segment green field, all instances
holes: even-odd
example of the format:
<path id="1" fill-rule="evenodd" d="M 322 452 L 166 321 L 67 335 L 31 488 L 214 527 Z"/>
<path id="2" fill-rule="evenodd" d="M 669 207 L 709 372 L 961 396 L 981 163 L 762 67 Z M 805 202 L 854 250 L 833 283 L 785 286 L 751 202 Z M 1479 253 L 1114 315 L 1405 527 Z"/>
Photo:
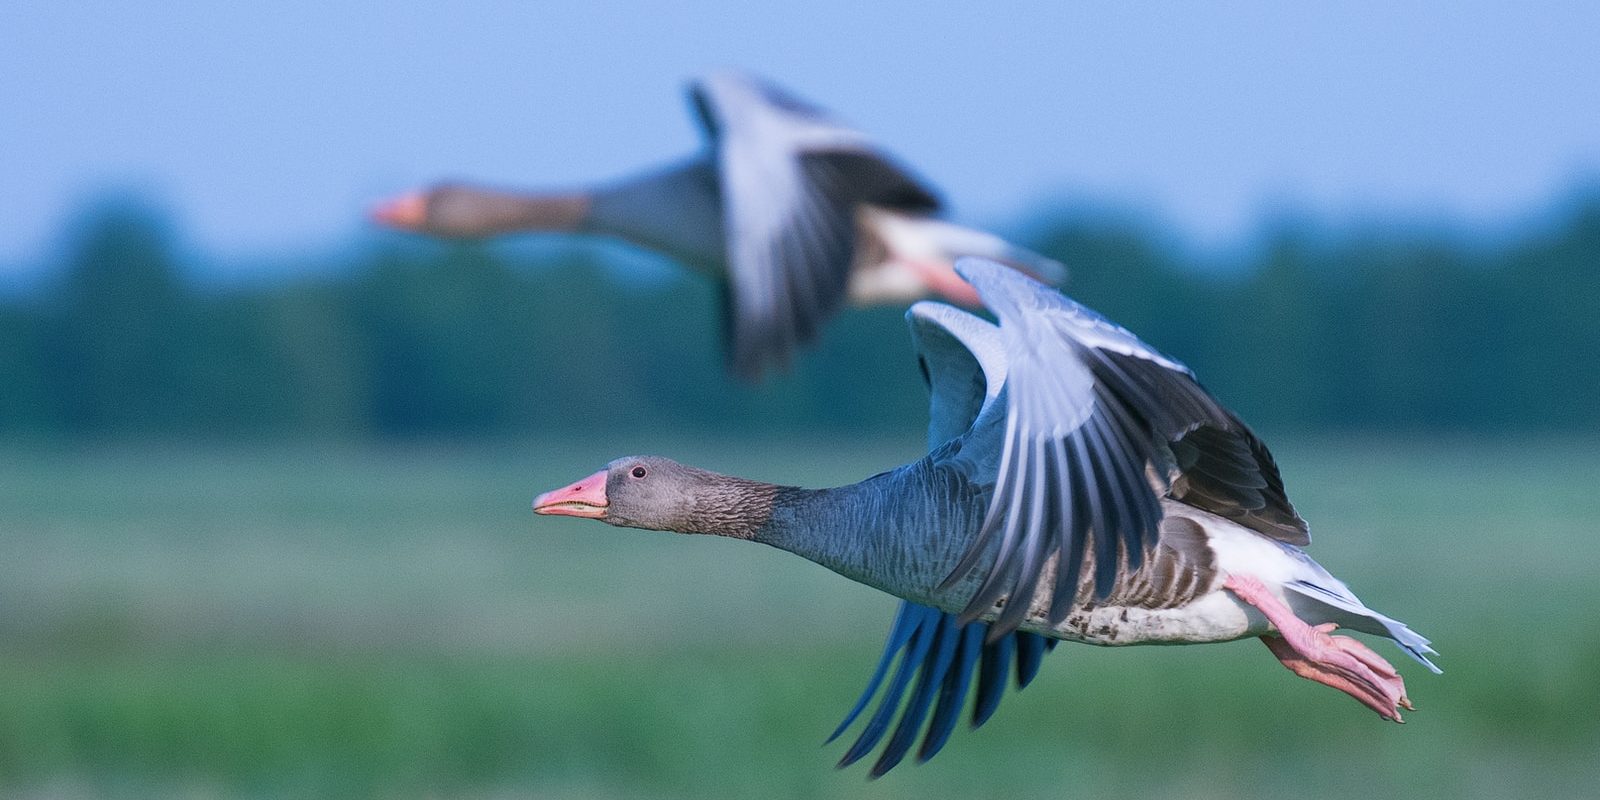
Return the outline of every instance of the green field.
<path id="1" fill-rule="evenodd" d="M 864 767 L 834 771 L 842 746 L 820 744 L 868 677 L 895 601 L 785 554 L 740 542 L 629 531 L 529 514 L 532 494 L 587 474 L 617 454 L 652 451 L 771 481 L 819 485 L 853 480 L 915 456 L 916 440 L 723 442 L 645 437 L 475 446 L 9 447 L 0 452 L 0 795 L 44 797 L 909 797 L 1600 797 L 1600 536 L 1592 442 L 1287 439 L 1277 449 L 1293 497 L 1314 528 L 1313 553 L 1370 603 L 1434 639 L 1446 675 L 1433 677 L 1386 644 L 1377 646 L 1405 672 L 1418 709 L 1404 726 L 1387 724 L 1343 695 L 1292 677 L 1256 642 L 1185 648 L 1058 648 L 1034 686 L 1010 699 L 984 730 L 958 733 L 937 760 L 868 783 Z"/>

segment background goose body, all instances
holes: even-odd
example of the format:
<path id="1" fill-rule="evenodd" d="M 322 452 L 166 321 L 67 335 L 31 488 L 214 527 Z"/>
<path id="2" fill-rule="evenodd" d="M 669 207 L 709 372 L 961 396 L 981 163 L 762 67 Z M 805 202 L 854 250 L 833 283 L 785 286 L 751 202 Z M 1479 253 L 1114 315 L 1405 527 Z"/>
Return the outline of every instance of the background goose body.
<path id="1" fill-rule="evenodd" d="M 1371 610 L 1300 548 L 1310 541 L 1306 525 L 1287 500 L 1276 465 L 1264 444 L 1199 386 L 1185 366 L 1148 348 L 1129 332 L 1018 272 L 968 258 L 956 266 L 1000 320 L 997 326 L 947 305 L 919 302 L 907 315 L 930 392 L 929 455 L 851 486 L 801 490 L 724 476 L 654 457 L 620 458 L 593 476 L 535 499 L 536 512 L 596 518 L 626 527 L 719 535 L 773 545 L 903 599 L 877 670 L 836 736 L 878 699 L 878 705 L 840 764 L 856 761 L 889 737 L 872 774 L 882 774 L 903 759 L 920 734 L 922 760 L 939 751 L 971 690 L 975 725 L 992 713 L 1013 660 L 1020 686 L 1032 678 L 1042 656 L 1058 639 L 1102 645 L 1211 643 L 1259 635 L 1285 667 L 1306 678 L 1340 689 L 1389 720 L 1411 707 L 1398 671 L 1362 643 L 1330 632 L 1340 626 L 1389 638 L 1431 670 L 1429 642 L 1399 622 Z"/>
<path id="2" fill-rule="evenodd" d="M 785 364 L 795 348 L 811 341 L 845 299 L 864 304 L 904 302 L 936 294 L 957 302 L 974 303 L 977 295 L 953 272 L 952 259 L 962 255 L 990 256 L 1055 283 L 1065 279 L 1065 269 L 1057 263 L 988 234 L 936 219 L 942 205 L 933 191 L 876 147 L 867 136 L 779 88 L 747 75 L 722 71 L 692 83 L 690 97 L 709 145 L 708 153 L 684 163 L 598 188 L 551 193 L 505 191 L 463 184 L 444 184 L 383 203 L 374 213 L 376 220 L 396 227 L 448 237 L 482 237 L 522 231 L 551 231 L 614 236 L 666 255 L 725 283 L 729 365 L 743 377 L 755 378 L 764 367 Z"/>

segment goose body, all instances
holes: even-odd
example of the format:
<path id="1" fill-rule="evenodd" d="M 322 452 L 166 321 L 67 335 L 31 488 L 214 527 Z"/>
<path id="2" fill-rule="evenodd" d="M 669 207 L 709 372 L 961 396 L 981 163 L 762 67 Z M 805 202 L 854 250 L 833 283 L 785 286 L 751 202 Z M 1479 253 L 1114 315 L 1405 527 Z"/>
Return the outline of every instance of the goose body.
<path id="1" fill-rule="evenodd" d="M 844 576 L 915 603 L 953 614 L 960 612 L 979 584 L 976 577 L 945 589 L 940 584 L 976 540 L 982 521 L 982 505 L 945 504 L 952 495 L 975 493 L 969 477 L 937 463 L 937 456 L 856 485 L 791 499 L 779 495 L 773 519 L 750 538 L 801 555 Z M 1269 575 L 1294 575 L 1301 564 L 1288 550 L 1257 545 L 1261 538 L 1222 518 L 1166 500 L 1162 539 L 1138 569 L 1121 571 L 1109 595 L 1095 603 L 1089 584 L 1080 580 L 1079 601 L 1068 615 L 1054 622 L 1047 618 L 1049 595 L 1041 593 L 1016 629 L 1050 638 L 1105 646 L 1222 642 L 1266 633 L 1265 619 L 1222 589 L 1225 562 Z M 999 603 L 976 617 L 985 624 L 998 620 L 1005 603 Z M 846 504 L 857 513 L 831 513 L 825 506 Z M 878 505 L 866 496 L 896 498 L 896 502 Z M 1046 565 L 1046 576 L 1053 576 L 1054 565 Z"/>
<path id="2" fill-rule="evenodd" d="M 619 458 L 586 479 L 536 498 L 535 512 L 594 518 L 625 527 L 718 535 L 775 546 L 902 599 L 881 659 L 865 691 L 834 736 L 849 728 L 876 697 L 878 704 L 840 764 L 855 762 L 883 743 L 874 776 L 897 765 L 921 736 L 918 758 L 925 761 L 943 747 L 970 692 L 974 726 L 992 715 L 1014 663 L 1019 687 L 1033 678 L 1044 654 L 1060 640 L 1099 645 L 1204 644 L 1257 636 L 1295 674 L 1340 689 L 1389 720 L 1411 707 L 1398 671 L 1362 643 L 1330 632 L 1341 627 L 1388 638 L 1432 671 L 1429 642 L 1403 624 L 1369 608 L 1304 551 L 1309 529 L 1288 501 L 1276 463 L 1263 442 L 1198 384 L 1186 366 L 1151 349 L 1126 330 L 1015 270 L 978 259 L 962 259 L 956 267 L 998 319 L 998 326 L 948 305 L 922 301 L 906 315 L 930 392 L 929 453 L 919 460 L 850 485 L 825 489 L 784 487 L 711 473 L 657 457 Z"/>
<path id="3" fill-rule="evenodd" d="M 1048 613 L 1053 592 L 1040 589 L 1014 629 L 1055 639 L 1105 646 L 1225 642 L 1268 634 L 1272 626 L 1260 611 L 1224 587 L 1230 575 L 1252 575 L 1311 625 L 1330 623 L 1396 639 L 1426 663 L 1427 642 L 1396 622 L 1368 608 L 1300 547 L 1274 540 L 1218 514 L 1164 496 L 1159 540 L 1136 569 L 1121 565 L 1107 594 L 1096 598 L 1091 574 L 1080 575 L 1071 611 L 1053 621 Z M 770 518 L 746 537 L 800 555 L 840 574 L 909 601 L 958 615 L 980 586 L 980 576 L 973 575 L 949 587 L 942 584 L 979 539 L 985 504 L 960 500 L 993 492 L 953 448 L 938 449 L 922 460 L 851 486 L 822 490 L 780 489 Z M 997 623 L 1010 597 L 973 616 L 982 623 Z M 1057 564 L 1053 559 L 1041 568 L 1041 586 L 1053 586 Z"/>
<path id="4" fill-rule="evenodd" d="M 597 187 L 554 192 L 508 191 L 461 183 L 442 184 L 380 204 L 374 219 L 395 227 L 446 237 L 479 237 L 533 231 L 612 236 L 664 254 L 724 284 L 730 368 L 747 379 L 787 362 L 796 348 L 809 342 L 846 299 L 859 304 L 901 303 L 937 294 L 956 302 L 974 304 L 977 295 L 952 270 L 955 256 L 978 255 L 1003 261 L 1056 284 L 1066 278 L 1062 265 L 991 235 L 938 219 L 941 203 L 933 191 L 860 132 L 777 87 L 745 74 L 721 71 L 692 83 L 689 95 L 709 147 L 706 152 L 684 162 Z"/>

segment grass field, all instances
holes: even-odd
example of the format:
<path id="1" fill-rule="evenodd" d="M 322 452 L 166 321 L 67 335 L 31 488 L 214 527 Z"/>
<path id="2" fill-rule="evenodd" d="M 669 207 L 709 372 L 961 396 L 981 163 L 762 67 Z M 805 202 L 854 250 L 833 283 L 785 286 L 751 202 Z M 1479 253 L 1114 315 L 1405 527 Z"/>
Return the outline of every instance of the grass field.
<path id="1" fill-rule="evenodd" d="M 848 482 L 915 456 L 916 440 L 716 442 L 641 437 L 626 441 L 347 448 L 283 445 L 53 449 L 13 446 L 0 452 L 0 795 L 28 797 L 952 797 L 1592 797 L 1600 795 L 1600 536 L 1592 442 L 1289 439 L 1277 447 L 1292 494 L 1317 536 L 1312 552 L 1368 601 L 1434 639 L 1446 674 L 1432 677 L 1387 644 L 1377 646 L 1405 672 L 1418 709 L 1404 726 L 1386 724 L 1341 694 L 1292 677 L 1256 642 L 1185 648 L 1058 648 L 1035 685 L 1010 699 L 984 730 L 958 733 L 938 759 L 868 783 L 864 769 L 832 770 L 842 746 L 819 746 L 871 670 L 895 601 L 785 554 L 738 542 L 638 532 L 530 515 L 531 494 L 587 474 L 617 454 L 652 451 L 767 480 L 814 485 Z"/>

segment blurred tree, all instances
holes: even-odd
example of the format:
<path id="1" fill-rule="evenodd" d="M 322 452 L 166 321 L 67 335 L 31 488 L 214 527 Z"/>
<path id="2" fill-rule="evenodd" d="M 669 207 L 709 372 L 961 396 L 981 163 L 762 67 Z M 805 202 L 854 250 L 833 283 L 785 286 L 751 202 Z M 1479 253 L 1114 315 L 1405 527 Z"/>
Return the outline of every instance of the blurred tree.
<path id="1" fill-rule="evenodd" d="M 1340 335 L 1333 309 L 1321 302 L 1312 247 L 1297 230 L 1276 231 L 1265 246 L 1260 267 L 1246 279 L 1229 285 L 1231 311 L 1213 324 L 1220 326 L 1219 336 L 1232 344 L 1232 355 L 1214 351 L 1207 356 L 1228 366 L 1212 379 L 1229 388 L 1229 399 L 1245 417 L 1282 424 L 1298 418 L 1302 425 L 1324 424 L 1337 417 L 1337 409 L 1330 408 L 1330 398 L 1322 394 L 1327 380 L 1323 371 L 1338 344 Z"/>
<path id="2" fill-rule="evenodd" d="M 173 262 L 166 230 L 153 213 L 137 205 L 119 200 L 92 211 L 77 244 L 69 254 L 48 326 L 51 332 L 44 353 L 55 416 L 67 431 L 89 433 L 156 433 L 177 431 L 189 427 L 196 409 L 191 402 L 194 365 L 186 348 L 196 331 L 192 305 L 186 298 Z"/>
<path id="3" fill-rule="evenodd" d="M 1480 364 L 1492 355 L 1502 355 L 1480 378 L 1500 389 L 1499 418 L 1511 425 L 1556 428 L 1600 426 L 1600 196 L 1581 202 L 1566 223 L 1514 246 L 1495 271 L 1495 292 L 1503 293 L 1490 313 L 1503 341 L 1495 342 L 1501 353 L 1473 353 Z M 1473 308 L 1469 313 L 1486 313 Z"/>
<path id="4" fill-rule="evenodd" d="M 392 239 L 362 255 L 358 269 L 337 265 L 277 284 L 204 290 L 189 286 L 176 262 L 167 225 L 138 203 L 108 201 L 84 217 L 50 293 L 0 303 L 0 434 L 435 436 L 585 429 L 916 431 L 924 424 L 925 400 L 899 309 L 846 310 L 790 369 L 753 388 L 730 380 L 722 366 L 717 289 L 690 275 L 638 287 L 604 267 L 611 250 L 587 245 L 535 252 Z M 1327 237 L 1302 220 L 1281 223 L 1232 270 L 1209 269 L 1151 227 L 1124 220 L 1063 217 L 1044 227 L 1038 248 L 1072 267 L 1071 293 L 1193 367 L 1211 389 L 1258 427 L 1335 429 L 1600 429 L 1600 196 L 1557 221 L 1497 245 L 1421 231 L 1365 229 Z"/>
<path id="5" fill-rule="evenodd" d="M 55 429 L 54 408 L 40 361 L 42 354 L 43 316 L 37 308 L 19 303 L 0 307 L 0 434 L 35 434 Z"/>

